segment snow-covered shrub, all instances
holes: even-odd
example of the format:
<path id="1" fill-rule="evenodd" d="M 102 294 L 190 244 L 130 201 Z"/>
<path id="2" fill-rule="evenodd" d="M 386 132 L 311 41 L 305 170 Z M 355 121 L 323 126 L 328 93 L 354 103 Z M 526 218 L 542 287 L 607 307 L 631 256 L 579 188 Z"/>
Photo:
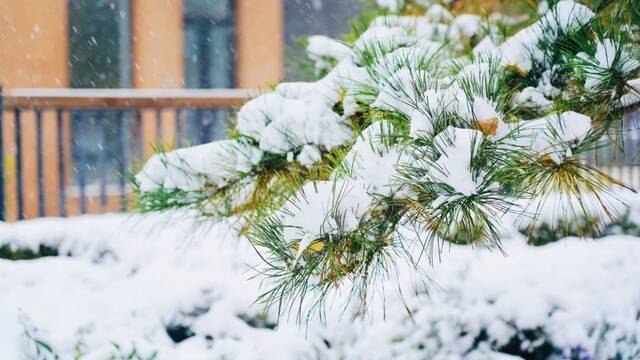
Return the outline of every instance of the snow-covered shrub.
<path id="1" fill-rule="evenodd" d="M 551 194 L 558 194 L 558 207 L 577 217 L 587 213 L 585 204 L 596 204 L 595 224 L 617 214 L 612 210 L 620 200 L 611 193 L 611 186 L 625 186 L 580 158 L 615 134 L 627 106 L 634 102 L 640 62 L 632 31 L 606 24 L 634 22 L 628 2 L 621 2 L 594 9 L 571 0 L 552 1 L 536 22 L 504 32 L 504 16 L 484 18 L 471 14 L 453 15 L 439 4 L 420 9 L 418 2 L 384 1 L 389 11 L 408 11 L 410 15 L 399 13 L 377 17 L 351 41 L 340 42 L 326 38 L 313 38 L 308 49 L 319 70 L 336 63 L 323 79 L 308 83 L 285 83 L 247 103 L 238 113 L 236 132 L 232 140 L 156 155 L 137 176 L 143 210 L 188 206 L 214 216 L 245 215 L 243 228 L 266 261 L 264 273 L 273 278 L 263 299 L 297 308 L 307 295 L 320 300 L 341 283 L 349 283 L 365 305 L 374 276 L 390 276 L 400 260 L 415 263 L 424 254 L 431 260 L 445 241 L 499 248 L 503 219 L 511 214 L 536 218 Z"/>
<path id="2" fill-rule="evenodd" d="M 49 247 L 45 245 L 40 245 L 36 250 L 28 249 L 13 248 L 9 245 L 0 245 L 0 259 L 17 260 L 25 260 L 36 259 L 41 257 L 52 256 L 59 256 L 58 249 Z"/>
<path id="3" fill-rule="evenodd" d="M 0 302 L 0 347 L 3 359 L 55 358 L 48 347 L 61 359 L 110 359 L 134 353 L 145 359 L 157 354 L 156 360 L 190 359 L 385 359 L 500 359 L 508 354 L 540 359 L 636 359 L 639 349 L 640 277 L 640 238 L 628 236 L 609 236 L 595 241 L 573 238 L 539 247 L 528 246 L 517 232 L 503 236 L 503 250 L 510 256 L 501 256 L 490 249 L 477 249 L 453 244 L 442 253 L 442 262 L 431 267 L 424 257 L 418 265 L 429 272 L 430 283 L 412 280 L 413 266 L 401 264 L 401 276 L 379 281 L 385 297 L 376 297 L 366 318 L 351 319 L 359 308 L 328 307 L 321 322 L 314 318 L 303 328 L 287 317 L 278 318 L 277 312 L 254 302 L 260 291 L 260 279 L 249 279 L 251 267 L 262 262 L 245 237 L 234 235 L 224 223 L 192 233 L 195 223 L 175 216 L 154 214 L 147 216 L 115 215 L 85 216 L 62 219 L 42 219 L 0 224 L 0 246 L 32 250 L 44 245 L 72 255 L 21 261 L 0 260 L 0 277 L 4 286 Z M 639 223 L 638 196 L 631 194 L 630 222 Z M 386 303 L 383 313 L 379 302 Z"/>
<path id="4" fill-rule="evenodd" d="M 557 204 L 563 204 L 552 196 L 543 201 L 548 205 L 539 207 L 539 216 L 534 219 L 519 219 L 516 225 L 520 232 L 527 237 L 527 243 L 536 246 L 545 245 L 562 239 L 566 237 L 573 237 L 597 239 L 613 235 L 621 235 L 640 236 L 640 218 L 639 209 L 636 198 L 630 194 L 626 193 L 617 195 L 625 199 L 624 203 L 619 203 L 614 207 L 609 209 L 613 216 L 602 218 L 599 215 L 601 211 L 596 197 L 585 202 L 586 208 L 578 214 L 571 213 L 569 208 L 558 208 Z"/>
<path id="5" fill-rule="evenodd" d="M 575 238 L 541 247 L 532 247 L 521 243 L 505 241 L 505 250 L 509 255 L 508 260 L 487 250 L 475 250 L 455 245 L 443 255 L 446 259 L 433 272 L 433 280 L 438 286 L 437 290 L 417 297 L 408 294 L 404 304 L 412 311 L 411 316 L 401 309 L 386 312 L 385 321 L 373 324 L 357 336 L 347 348 L 344 358 L 355 359 L 593 359 L 636 359 L 640 354 L 640 332 L 637 303 L 639 287 L 631 278 L 638 275 L 638 268 L 632 265 L 638 239 L 624 236 L 611 236 L 595 242 L 587 242 L 583 239 Z M 616 266 L 606 259 L 613 255 L 619 258 Z M 616 274 L 618 267 L 626 267 L 627 275 Z M 378 349 L 374 352 L 366 351 L 373 348 Z"/>

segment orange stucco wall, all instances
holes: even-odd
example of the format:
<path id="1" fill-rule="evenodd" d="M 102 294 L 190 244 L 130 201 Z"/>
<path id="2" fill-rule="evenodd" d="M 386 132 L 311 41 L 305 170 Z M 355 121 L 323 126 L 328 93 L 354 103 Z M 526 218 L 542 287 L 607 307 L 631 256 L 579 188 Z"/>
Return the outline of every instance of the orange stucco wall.
<path id="1" fill-rule="evenodd" d="M 133 84 L 135 88 L 183 88 L 183 35 L 182 30 L 183 26 L 182 5 L 182 0 L 134 0 L 131 4 L 132 44 L 133 57 L 132 72 Z"/>
<path id="2" fill-rule="evenodd" d="M 67 1 L 61 0 L 50 1 L 40 0 L 0 0 L 0 85 L 4 88 L 33 87 L 42 87 L 55 88 L 68 86 L 67 53 Z M 38 192 L 36 171 L 35 134 L 35 115 L 30 112 L 24 112 L 22 119 L 22 138 L 24 153 L 23 159 L 25 215 L 29 217 L 37 216 L 38 210 L 37 206 Z M 7 210 L 9 215 L 15 216 L 16 202 L 14 195 L 16 191 L 14 118 L 8 113 L 3 124 L 6 179 L 5 191 L 8 195 Z M 53 214 L 58 206 L 57 184 L 59 175 L 56 169 L 56 160 L 53 152 L 44 152 L 43 170 L 48 176 L 45 186 L 45 196 L 47 213 Z M 43 147 L 48 148 L 56 148 L 55 130 L 55 114 L 46 111 L 43 115 Z"/>
<path id="3" fill-rule="evenodd" d="M 184 84 L 184 67 L 183 50 L 184 46 L 182 0 L 133 0 L 131 6 L 132 40 L 133 63 L 132 68 L 132 79 L 134 88 L 182 88 Z M 142 115 L 142 128 L 143 136 L 147 139 L 155 137 L 157 124 L 155 111 L 144 111 Z M 166 143 L 175 136 L 175 122 L 169 114 L 163 113 L 161 117 L 162 134 Z M 146 156 L 152 154 L 155 145 L 153 141 L 144 141 L 144 152 Z"/>
<path id="4" fill-rule="evenodd" d="M 67 57 L 67 1 L 61 0 L 0 0 L 0 84 L 4 87 L 64 87 L 68 86 Z"/>
<path id="5" fill-rule="evenodd" d="M 284 52 L 284 19 L 283 0 L 236 0 L 236 25 L 237 71 L 236 78 L 237 86 L 243 88 L 259 88 L 274 84 L 281 80 L 283 76 Z"/>

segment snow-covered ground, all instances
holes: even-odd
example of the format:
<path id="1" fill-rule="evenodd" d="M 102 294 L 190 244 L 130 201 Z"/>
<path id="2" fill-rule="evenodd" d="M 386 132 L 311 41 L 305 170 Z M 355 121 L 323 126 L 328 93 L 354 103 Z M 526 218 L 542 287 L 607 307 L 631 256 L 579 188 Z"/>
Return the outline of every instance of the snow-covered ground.
<path id="1" fill-rule="evenodd" d="M 505 240 L 505 256 L 498 252 L 453 245 L 443 253 L 442 262 L 424 270 L 429 276 L 428 290 L 408 277 L 384 282 L 387 296 L 384 315 L 381 306 L 373 302 L 370 315 L 354 322 L 347 314 L 340 318 L 341 308 L 329 310 L 324 325 L 314 319 L 306 326 L 282 318 L 278 326 L 276 314 L 253 304 L 261 289 L 252 267 L 260 260 L 245 239 L 234 236 L 227 223 L 204 229 L 164 216 L 141 217 L 125 215 L 108 215 L 57 219 L 42 219 L 13 224 L 0 224 L 0 247 L 37 248 L 40 244 L 59 249 L 60 256 L 18 261 L 0 260 L 0 347 L 3 359 L 47 358 L 49 348 L 65 360 L 83 353 L 83 359 L 109 359 L 136 350 L 142 360 L 156 353 L 158 359 L 355 359 L 506 358 L 490 349 L 508 349 L 513 339 L 520 339 L 516 346 L 540 347 L 549 343 L 567 354 L 589 355 L 591 359 L 605 359 L 620 353 L 629 358 L 640 355 L 640 238 L 618 235 L 592 240 L 572 238 L 541 247 L 528 247 L 518 235 Z"/>

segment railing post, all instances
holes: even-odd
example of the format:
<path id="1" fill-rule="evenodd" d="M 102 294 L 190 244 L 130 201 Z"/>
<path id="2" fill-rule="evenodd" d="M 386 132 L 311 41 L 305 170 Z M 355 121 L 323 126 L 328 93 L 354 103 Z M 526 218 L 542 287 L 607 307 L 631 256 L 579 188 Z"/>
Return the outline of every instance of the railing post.
<path id="1" fill-rule="evenodd" d="M 117 160 L 119 176 L 118 178 L 119 184 L 119 205 L 120 211 L 127 211 L 126 185 L 126 157 L 127 153 L 126 148 L 126 133 L 129 122 L 125 120 L 125 114 L 121 109 L 116 113 L 117 129 L 118 147 L 120 156 Z M 127 118 L 129 118 L 129 114 L 127 114 Z"/>
<path id="2" fill-rule="evenodd" d="M 163 127 L 162 120 L 162 108 L 156 108 L 156 136 L 155 143 L 160 144 L 162 143 L 163 130 L 162 127 Z"/>
<path id="3" fill-rule="evenodd" d="M 106 157 L 106 153 L 108 148 L 106 144 L 106 138 L 107 138 L 105 122 L 110 119 L 105 118 L 104 110 L 97 110 L 95 114 L 95 128 L 98 132 L 98 156 L 96 170 L 99 180 L 99 190 L 100 206 L 103 211 L 108 206 L 107 184 L 108 180 L 105 167 L 107 162 Z"/>
<path id="4" fill-rule="evenodd" d="M 87 142 L 84 136 L 85 136 L 86 122 L 90 120 L 86 109 L 77 112 L 77 118 L 72 119 L 77 122 L 77 133 L 72 131 L 72 138 L 77 135 L 77 139 L 75 143 L 77 146 L 75 150 L 78 155 L 79 164 L 71 166 L 77 171 L 79 191 L 80 214 L 85 214 L 87 210 L 86 205 L 86 172 L 87 168 L 86 153 L 86 146 Z M 73 157 L 75 161 L 75 153 Z"/>
<path id="5" fill-rule="evenodd" d="M 58 176 L 59 205 L 59 212 L 61 217 L 65 217 L 67 213 L 66 204 L 66 175 L 65 158 L 66 154 L 64 150 L 63 117 L 63 111 L 60 107 L 56 112 L 57 116 L 56 121 L 57 143 L 57 154 Z"/>
<path id="6" fill-rule="evenodd" d="M 135 109 L 134 119 L 135 123 L 133 127 L 135 135 L 135 149 L 137 161 L 144 161 L 144 143 L 145 137 L 143 131 L 142 114 L 141 109 Z"/>
<path id="7" fill-rule="evenodd" d="M 6 220 L 5 209 L 5 190 L 4 167 L 4 149 L 3 136 L 4 118 L 4 114 L 3 93 L 1 85 L 0 87 L 0 221 Z"/>
<path id="8" fill-rule="evenodd" d="M 22 134 L 21 117 L 21 108 L 14 108 L 14 119 L 15 123 L 14 128 L 14 134 L 16 150 L 16 159 L 15 163 L 16 175 L 16 188 L 17 210 L 17 219 L 22 221 L 25 217 L 24 204 L 24 185 L 23 162 Z"/>
<path id="9" fill-rule="evenodd" d="M 179 148 L 182 147 L 182 138 L 183 136 L 182 131 L 183 133 L 181 117 L 183 113 L 179 107 L 175 109 L 175 148 Z"/>
<path id="10" fill-rule="evenodd" d="M 38 188 L 38 213 L 39 217 L 45 217 L 45 175 L 43 170 L 44 166 L 43 153 L 42 122 L 42 109 L 35 109 L 36 119 L 36 156 L 37 166 Z"/>

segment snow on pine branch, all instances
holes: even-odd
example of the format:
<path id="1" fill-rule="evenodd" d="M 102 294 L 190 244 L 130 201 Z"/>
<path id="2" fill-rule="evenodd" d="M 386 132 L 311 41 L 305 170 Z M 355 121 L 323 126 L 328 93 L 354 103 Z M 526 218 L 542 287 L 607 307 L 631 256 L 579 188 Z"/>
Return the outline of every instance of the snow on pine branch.
<path id="1" fill-rule="evenodd" d="M 523 29 L 513 25 L 513 35 L 504 39 L 495 21 L 505 17 L 495 16 L 485 19 L 473 14 L 453 15 L 440 5 L 428 6 L 422 15 L 401 15 L 403 2 L 386 2 L 391 13 L 375 18 L 351 43 L 312 36 L 307 49 L 318 70 L 336 64 L 325 76 L 314 82 L 281 83 L 271 92 L 254 98 L 239 110 L 233 139 L 188 149 L 181 149 L 152 158 L 137 178 L 142 200 L 168 206 L 184 206 L 210 210 L 220 204 L 210 199 L 235 197 L 220 213 L 245 216 L 245 231 L 267 261 L 265 273 L 279 280 L 263 295 L 266 302 L 302 302 L 309 289 L 323 293 L 344 281 L 352 284 L 355 293 L 366 297 L 374 274 L 392 274 L 400 259 L 415 263 L 410 247 L 417 246 L 432 260 L 434 245 L 449 241 L 500 248 L 500 219 L 509 214 L 538 216 L 519 204 L 556 192 L 577 217 L 585 207 L 582 198 L 600 198 L 601 214 L 612 214 L 607 205 L 617 202 L 609 188 L 625 185 L 583 162 L 582 156 L 601 144 L 613 126 L 622 120 L 624 110 L 619 104 L 632 102 L 640 67 L 637 45 L 621 32 L 601 31 L 602 16 L 575 1 L 563 0 L 544 12 L 539 19 Z M 169 198 L 175 189 L 181 190 L 179 200 Z M 196 195 L 204 188 L 207 196 Z"/>

